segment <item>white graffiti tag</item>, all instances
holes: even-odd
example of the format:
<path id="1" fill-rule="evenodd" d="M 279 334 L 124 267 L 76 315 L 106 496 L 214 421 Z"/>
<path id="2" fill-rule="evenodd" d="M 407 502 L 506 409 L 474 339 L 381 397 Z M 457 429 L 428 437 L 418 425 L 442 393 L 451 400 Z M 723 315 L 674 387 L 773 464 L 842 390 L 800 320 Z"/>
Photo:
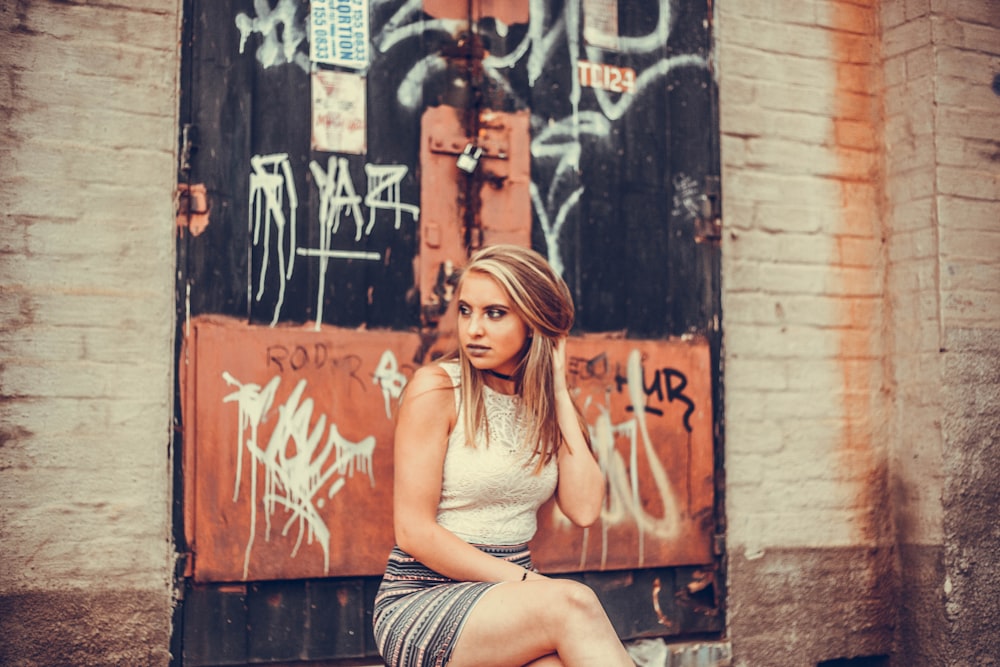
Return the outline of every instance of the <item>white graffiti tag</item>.
<path id="1" fill-rule="evenodd" d="M 376 210 L 389 210 L 395 213 L 395 229 L 400 230 L 403 212 L 411 215 L 416 222 L 419 218 L 419 206 L 400 202 L 400 184 L 408 171 L 408 167 L 404 165 L 379 165 L 365 164 L 365 171 L 368 177 L 368 192 L 365 198 L 365 205 L 369 207 L 369 220 L 365 233 L 370 235 L 374 227 Z"/>
<path id="2" fill-rule="evenodd" d="M 309 543 L 318 542 L 324 554 L 324 575 L 329 573 L 330 549 L 330 533 L 319 510 L 341 490 L 356 470 L 367 474 L 371 485 L 375 485 L 372 462 L 375 445 L 375 436 L 369 436 L 356 443 L 342 437 L 334 423 L 327 426 L 327 416 L 321 413 L 313 424 L 314 401 L 305 397 L 306 380 L 300 380 L 283 404 L 277 407 L 277 421 L 265 446 L 259 442 L 260 425 L 273 406 L 281 377 L 275 376 L 263 389 L 259 385 L 242 383 L 225 371 L 222 379 L 236 390 L 224 397 L 223 402 L 236 402 L 239 409 L 237 468 L 234 481 L 234 502 L 238 500 L 242 481 L 244 449 L 251 457 L 249 535 L 244 556 L 243 578 L 248 578 L 251 554 L 256 537 L 258 504 L 263 510 L 266 528 L 264 539 L 270 541 L 272 519 L 280 507 L 288 516 L 280 531 L 286 537 L 294 527 L 298 530 L 290 557 L 295 557 L 304 540 Z M 258 470 L 264 470 L 263 493 L 258 500 Z M 326 498 L 317 497 L 329 482 Z"/>
<path id="3" fill-rule="evenodd" d="M 251 157 L 249 224 L 254 246 L 263 245 L 256 299 L 259 303 L 264 293 L 272 249 L 271 228 L 277 229 L 276 253 L 279 266 L 278 295 L 271 322 L 272 326 L 278 321 L 283 303 L 286 283 L 293 275 L 295 255 L 319 258 L 315 327 L 319 331 L 323 317 L 328 268 L 330 259 L 379 261 L 382 253 L 372 251 L 333 249 L 334 236 L 340 231 L 341 223 L 349 218 L 353 221 L 353 242 L 359 242 L 374 231 L 378 210 L 395 213 L 395 230 L 400 228 L 403 214 L 411 215 L 414 221 L 419 219 L 419 206 L 401 202 L 400 184 L 409 169 L 402 165 L 365 165 L 369 189 L 364 199 L 364 205 L 369 208 L 367 222 L 362 210 L 362 197 L 357 193 L 346 158 L 330 156 L 325 170 L 317 161 L 311 161 L 309 167 L 319 193 L 319 248 L 296 248 L 296 216 L 298 204 L 293 172 L 287 153 Z M 290 230 L 290 240 L 286 249 L 285 228 Z M 248 299 L 252 296 L 248 285 Z"/>
<path id="4" fill-rule="evenodd" d="M 280 0 L 273 10 L 267 0 L 254 0 L 255 18 L 241 12 L 236 16 L 235 23 L 241 37 L 239 51 L 242 55 L 251 34 L 261 34 L 262 40 L 255 57 L 265 69 L 289 63 L 293 63 L 305 71 L 310 71 L 309 54 L 299 48 L 306 41 L 307 37 L 304 23 L 305 19 L 296 17 L 297 9 L 300 4 L 299 0 Z"/>
<path id="5" fill-rule="evenodd" d="M 374 376 L 374 382 L 380 386 L 383 394 L 387 419 L 391 419 L 391 399 L 399 399 L 407 382 L 406 376 L 398 370 L 398 364 L 395 356 L 391 350 L 385 350 L 377 366 Z"/>
<path id="6" fill-rule="evenodd" d="M 613 141 L 613 127 L 643 95 L 678 68 L 708 69 L 708 57 L 695 53 L 664 54 L 676 22 L 678 0 L 661 0 L 647 4 L 657 21 L 645 35 L 615 35 L 615 54 L 641 57 L 646 61 L 627 95 L 599 88 L 583 89 L 577 75 L 567 80 L 569 113 L 562 118 L 532 117 L 532 128 L 539 128 L 532 138 L 532 206 L 542 226 L 548 258 L 558 272 L 563 270 L 560 244 L 563 228 L 586 193 L 579 181 L 583 142 L 598 140 Z M 529 24 L 520 41 L 500 55 L 488 54 L 483 61 L 483 75 L 506 96 L 518 98 L 505 72 L 525 62 L 529 85 L 533 87 L 547 70 L 576 72 L 579 63 L 585 61 L 599 67 L 607 58 L 607 48 L 581 40 L 582 28 L 587 22 L 582 4 L 576 0 L 555 5 L 545 0 L 529 0 Z M 404 42 L 423 38 L 430 34 L 454 35 L 467 25 L 458 20 L 429 18 L 420 11 L 420 3 L 413 0 L 396 3 L 380 0 L 377 5 L 397 7 L 372 37 L 376 52 L 386 55 Z M 438 52 L 410 62 L 395 94 L 398 106 L 415 114 L 421 108 L 427 81 L 447 75 L 447 60 Z M 598 110 L 580 108 L 585 96 L 591 96 Z M 492 18 L 490 24 L 501 34 L 506 34 L 507 27 Z"/>
<path id="7" fill-rule="evenodd" d="M 288 155 L 284 153 L 264 156 L 255 156 L 251 158 L 249 223 L 255 247 L 263 242 L 263 255 L 256 300 L 260 301 L 265 287 L 269 260 L 272 222 L 277 231 L 278 238 L 276 244 L 279 267 L 279 293 L 272 320 L 272 325 L 277 322 L 284 296 L 286 280 L 291 277 L 294 267 L 294 250 L 296 243 L 296 214 L 298 206 L 298 199 Z M 289 230 L 291 251 L 286 261 L 284 237 L 286 226 Z M 285 214 L 284 198 L 288 198 L 288 215 Z M 263 240 L 260 235 L 263 228 Z M 248 283 L 248 292 L 252 288 Z"/>
<path id="8" fill-rule="evenodd" d="M 638 567 L 644 564 L 645 535 L 649 534 L 661 540 L 673 540 L 679 535 L 682 518 L 675 492 L 649 434 L 645 411 L 646 397 L 643 387 L 641 352 L 632 349 L 627 360 L 627 393 L 636 416 L 619 424 L 612 424 L 609 411 L 605 406 L 598 406 L 598 415 L 591 426 L 593 447 L 608 482 L 609 491 L 601 515 L 602 544 L 601 553 L 601 566 L 606 566 L 609 544 L 608 531 L 613 526 L 634 522 L 638 528 Z M 640 452 L 644 455 L 646 465 L 662 504 L 662 515 L 656 516 L 647 511 L 640 495 L 639 476 L 640 465 L 639 460 Z M 585 529 L 580 564 L 581 568 L 586 566 L 590 528 Z M 628 442 L 628 460 L 616 449 L 615 444 L 620 437 Z M 560 523 L 568 524 L 569 520 L 554 507 L 554 516 Z"/>
<path id="9" fill-rule="evenodd" d="M 683 215 L 686 220 L 696 220 L 701 214 L 701 201 L 703 197 L 698 182 L 685 174 L 679 172 L 672 180 L 674 190 L 672 215 L 678 216 Z"/>

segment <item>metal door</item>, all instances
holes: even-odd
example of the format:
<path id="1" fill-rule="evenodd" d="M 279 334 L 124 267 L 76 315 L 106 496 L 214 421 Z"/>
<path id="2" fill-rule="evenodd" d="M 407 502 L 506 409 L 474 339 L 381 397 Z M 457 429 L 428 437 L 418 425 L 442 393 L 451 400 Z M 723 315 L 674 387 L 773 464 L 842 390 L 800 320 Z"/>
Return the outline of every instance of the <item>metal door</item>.
<path id="1" fill-rule="evenodd" d="M 548 256 L 573 289 L 579 319 L 570 344 L 571 378 L 593 430 L 610 489 L 602 522 L 588 530 L 572 529 L 553 507 L 543 507 L 534 551 L 543 570 L 585 580 L 597 590 L 623 638 L 722 633 L 720 441 L 717 128 L 710 54 L 711 7 L 703 0 L 546 1 L 186 0 L 178 203 L 178 448 L 176 538 L 184 548 L 174 652 L 180 665 L 349 661 L 376 655 L 370 632 L 371 601 L 391 542 L 392 425 L 400 394 L 413 370 L 454 343 L 451 297 L 456 273 L 475 247 L 500 241 L 530 245 Z"/>

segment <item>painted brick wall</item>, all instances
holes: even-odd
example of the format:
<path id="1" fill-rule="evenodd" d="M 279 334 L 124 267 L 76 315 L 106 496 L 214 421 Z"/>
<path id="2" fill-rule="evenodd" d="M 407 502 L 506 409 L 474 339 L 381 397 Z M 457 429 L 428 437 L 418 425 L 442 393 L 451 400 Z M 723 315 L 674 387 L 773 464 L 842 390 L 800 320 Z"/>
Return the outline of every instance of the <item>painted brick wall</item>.
<path id="1" fill-rule="evenodd" d="M 901 573 L 900 659 L 907 665 L 980 665 L 1000 654 L 999 606 L 994 595 L 999 585 L 1000 539 L 995 530 L 995 508 L 1000 501 L 1000 472 L 985 463 L 1000 445 L 1000 334 L 1000 160 L 997 156 L 1000 118 L 1000 6 L 986 2 L 895 2 L 881 5 L 886 83 L 886 180 L 893 367 L 895 405 L 893 423 L 893 495 Z"/>
<path id="2" fill-rule="evenodd" d="M 944 478 L 942 424 L 941 296 L 939 292 L 939 233 L 935 205 L 936 142 L 932 103 L 936 84 L 935 59 L 928 3 L 886 2 L 880 11 L 884 40 L 887 245 L 891 268 L 888 283 L 894 327 L 890 335 L 893 366 L 894 408 L 892 422 L 892 499 L 898 535 L 901 571 L 900 652 L 909 664 L 946 665 L 945 619 L 940 603 L 943 587 L 943 511 L 941 499 Z"/>
<path id="3" fill-rule="evenodd" d="M 891 407 L 885 333 L 886 322 L 881 133 L 881 73 L 876 11 L 865 3 L 754 1 L 717 3 L 716 43 L 719 77 L 724 206 L 723 309 L 725 343 L 726 457 L 729 582 L 729 627 L 735 665 L 814 665 L 823 660 L 886 655 L 894 648 L 894 591 L 892 534 L 887 491 L 889 477 L 888 416 Z"/>
<path id="4" fill-rule="evenodd" d="M 0 207 L 3 233 L 0 266 L 0 337 L 3 360 L 0 371 L 0 658 L 2 665 L 167 664 L 172 603 L 171 484 L 170 444 L 173 352 L 173 205 L 178 77 L 179 2 L 92 3 L 21 0 L 0 5 L 0 56 L 5 74 L 0 80 Z"/>
<path id="5" fill-rule="evenodd" d="M 937 590 L 943 591 L 948 665 L 988 664 L 1000 656 L 1000 543 L 996 511 L 1000 503 L 1000 468 L 995 464 L 1000 446 L 1000 78 L 1000 5 L 995 2 L 940 2 L 930 2 L 929 19 L 935 81 L 932 104 L 936 154 L 934 188 L 938 246 L 937 290 L 940 316 L 941 424 L 944 480 L 942 494 L 944 546 L 944 578 Z"/>
<path id="6" fill-rule="evenodd" d="M 986 664 L 998 654 L 1000 544 L 994 509 L 1000 502 L 1000 472 L 990 463 L 1000 440 L 1000 160 L 997 149 L 1000 132 L 1000 5 L 986 1 L 893 0 L 886 2 L 719 2 L 717 23 L 724 196 L 723 299 L 725 343 L 727 505 L 729 560 L 729 626 L 735 665 L 814 665 L 826 659 L 865 657 L 909 666 Z"/>

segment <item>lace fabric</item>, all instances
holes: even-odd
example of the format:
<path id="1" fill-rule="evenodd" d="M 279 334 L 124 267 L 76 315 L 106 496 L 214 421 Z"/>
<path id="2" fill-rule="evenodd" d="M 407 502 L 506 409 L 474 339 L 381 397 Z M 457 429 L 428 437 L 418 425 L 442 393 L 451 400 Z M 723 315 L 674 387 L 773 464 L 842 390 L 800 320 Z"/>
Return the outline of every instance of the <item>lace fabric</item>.
<path id="1" fill-rule="evenodd" d="M 437 515 L 438 523 L 468 542 L 475 544 L 507 545 L 525 543 L 533 537 L 537 527 L 537 510 L 555 491 L 557 480 L 557 467 L 554 459 L 544 466 L 540 473 L 535 473 L 534 446 L 526 441 L 527 430 L 520 410 L 521 400 L 519 396 L 506 395 L 484 387 L 484 400 L 490 436 L 487 446 L 485 434 L 477 434 L 476 446 L 467 446 L 458 384 L 461 370 L 456 362 L 443 365 L 455 386 L 457 417 L 455 427 L 450 435 L 444 464 L 442 492 Z"/>

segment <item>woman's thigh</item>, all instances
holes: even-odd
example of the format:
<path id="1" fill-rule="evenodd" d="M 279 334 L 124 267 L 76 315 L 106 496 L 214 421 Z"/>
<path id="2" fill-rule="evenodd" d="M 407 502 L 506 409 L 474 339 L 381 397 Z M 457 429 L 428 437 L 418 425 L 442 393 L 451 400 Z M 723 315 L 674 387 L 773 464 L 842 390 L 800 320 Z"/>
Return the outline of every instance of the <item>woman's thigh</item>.
<path id="1" fill-rule="evenodd" d="M 452 654 L 448 667 L 512 667 L 531 664 L 535 661 L 544 658 L 536 667 L 555 667 L 563 664 L 553 654 L 556 650 L 560 624 L 574 597 L 589 594 L 580 583 L 555 579 L 546 579 L 524 582 L 513 582 L 493 587 L 482 597 L 469 614 Z"/>

